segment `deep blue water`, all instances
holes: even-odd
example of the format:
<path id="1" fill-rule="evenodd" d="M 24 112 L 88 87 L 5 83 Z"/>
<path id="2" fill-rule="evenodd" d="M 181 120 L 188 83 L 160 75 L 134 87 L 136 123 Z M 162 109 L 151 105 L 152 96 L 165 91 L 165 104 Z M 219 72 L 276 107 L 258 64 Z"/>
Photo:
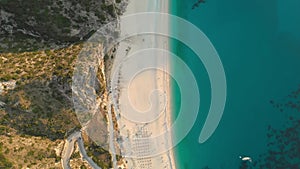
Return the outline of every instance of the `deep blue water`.
<path id="1" fill-rule="evenodd" d="M 171 13 L 190 21 L 206 34 L 218 52 L 223 64 L 227 81 L 227 100 L 223 117 L 217 129 L 210 139 L 200 145 L 198 139 L 210 105 L 211 96 L 209 78 L 204 66 L 195 54 L 185 45 L 173 40 L 172 51 L 183 59 L 193 71 L 198 83 L 201 96 L 201 105 L 196 123 L 185 139 L 175 147 L 176 164 L 179 169 L 201 169 L 206 167 L 214 169 L 261 168 L 279 169 L 300 168 L 300 85 L 300 0 L 283 1 L 279 0 L 253 0 L 249 1 L 233 0 L 222 1 L 218 0 L 208 0 L 192 11 L 192 5 L 197 1 L 193 0 L 177 1 L 171 0 Z M 250 156 L 254 162 L 241 162 L 240 155 Z M 174 98 L 173 103 L 175 110 L 180 103 L 180 98 Z M 174 85 L 174 96 L 181 97 L 178 88 Z M 175 72 L 181 71 L 174 65 Z M 184 32 L 189 37 L 191 32 Z M 173 118 L 176 118 L 176 111 Z"/>

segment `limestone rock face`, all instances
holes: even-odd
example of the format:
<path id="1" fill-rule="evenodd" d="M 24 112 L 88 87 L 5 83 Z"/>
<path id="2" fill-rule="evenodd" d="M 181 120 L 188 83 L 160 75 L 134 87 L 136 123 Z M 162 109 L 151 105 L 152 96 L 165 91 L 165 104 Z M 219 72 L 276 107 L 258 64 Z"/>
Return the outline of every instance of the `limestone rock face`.
<path id="1" fill-rule="evenodd" d="M 107 23 L 115 19 L 125 11 L 126 5 L 128 0 L 118 0 L 114 3 L 110 0 L 85 0 L 83 1 L 75 0 L 2 0 L 0 2 L 0 52 L 14 52 L 35 50 L 39 49 L 63 47 L 87 38 L 102 26 Z"/>

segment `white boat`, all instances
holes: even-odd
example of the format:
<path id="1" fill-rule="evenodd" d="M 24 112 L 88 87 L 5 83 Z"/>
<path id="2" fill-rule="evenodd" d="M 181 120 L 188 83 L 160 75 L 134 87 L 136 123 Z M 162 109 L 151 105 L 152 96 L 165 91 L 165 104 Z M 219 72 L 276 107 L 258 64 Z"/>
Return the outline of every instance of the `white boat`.
<path id="1" fill-rule="evenodd" d="M 252 162 L 252 161 L 251 157 L 243 156 L 245 157 L 239 156 L 239 158 L 243 161 L 247 161 Z"/>

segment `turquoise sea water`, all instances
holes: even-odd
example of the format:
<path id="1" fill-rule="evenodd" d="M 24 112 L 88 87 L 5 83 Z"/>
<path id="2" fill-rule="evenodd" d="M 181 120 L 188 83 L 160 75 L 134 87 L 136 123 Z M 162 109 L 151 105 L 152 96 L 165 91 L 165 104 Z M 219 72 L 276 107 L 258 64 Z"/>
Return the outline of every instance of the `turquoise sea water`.
<path id="1" fill-rule="evenodd" d="M 217 129 L 210 139 L 199 145 L 198 138 L 209 109 L 211 96 L 210 89 L 209 77 L 203 64 L 193 52 L 186 46 L 176 41 L 172 41 L 172 51 L 185 61 L 193 71 L 197 79 L 201 96 L 201 104 L 196 122 L 192 129 L 182 142 L 175 147 L 176 164 L 178 169 L 202 169 L 206 168 L 215 169 L 261 168 L 266 169 L 300 169 L 300 55 L 300 0 L 283 1 L 279 0 L 254 0 L 250 1 L 232 0 L 223 1 L 219 0 L 208 0 L 195 9 L 191 9 L 196 0 L 171 0 L 171 13 L 190 21 L 205 33 L 211 41 L 219 54 L 225 70 L 227 82 L 227 100 L 223 117 Z M 175 120 L 180 104 L 180 91 L 174 82 L 173 89 L 173 103 L 175 111 L 173 116 Z M 243 162 L 238 156 L 248 156 L 252 157 L 252 162 Z M 180 73 L 180 69 L 173 64 L 174 72 Z M 181 29 L 177 25 L 170 29 Z M 191 32 L 183 32 L 189 37 Z M 183 112 L 188 116 L 190 112 Z M 176 132 L 180 133 L 180 127 Z"/>

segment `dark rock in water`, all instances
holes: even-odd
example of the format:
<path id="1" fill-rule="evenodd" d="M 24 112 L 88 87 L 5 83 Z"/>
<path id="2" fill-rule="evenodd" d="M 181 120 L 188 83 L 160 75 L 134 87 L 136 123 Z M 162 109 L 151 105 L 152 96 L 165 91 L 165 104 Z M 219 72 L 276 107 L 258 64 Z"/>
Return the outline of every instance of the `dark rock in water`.
<path id="1" fill-rule="evenodd" d="M 117 1 L 120 3 L 113 4 L 112 1 L 98 0 L 86 0 L 82 1 L 74 0 L 46 0 L 42 1 L 32 0 L 0 0 L 0 52 L 12 52 L 27 51 L 48 48 L 60 48 L 85 39 L 89 37 L 91 33 L 96 31 L 103 25 L 115 19 L 125 11 L 127 0 Z"/>
<path id="2" fill-rule="evenodd" d="M 273 100 L 270 101 L 270 104 L 274 106 L 275 109 L 278 109 L 286 115 L 286 121 L 285 125 L 280 128 L 276 127 L 276 125 L 268 125 L 267 140 L 268 138 L 267 147 L 267 152 L 260 154 L 258 159 L 252 162 L 252 164 L 248 163 L 241 162 L 240 169 L 300 169 L 300 119 L 299 112 L 297 108 L 300 107 L 300 102 L 298 102 L 299 95 L 298 90 L 293 91 L 279 103 L 278 103 Z"/>
<path id="3" fill-rule="evenodd" d="M 198 6 L 202 3 L 205 3 L 205 0 L 199 0 L 193 4 L 192 9 L 196 9 L 198 7 L 200 7 Z"/>
<path id="4" fill-rule="evenodd" d="M 211 169 L 207 166 L 206 166 L 201 169 Z"/>

